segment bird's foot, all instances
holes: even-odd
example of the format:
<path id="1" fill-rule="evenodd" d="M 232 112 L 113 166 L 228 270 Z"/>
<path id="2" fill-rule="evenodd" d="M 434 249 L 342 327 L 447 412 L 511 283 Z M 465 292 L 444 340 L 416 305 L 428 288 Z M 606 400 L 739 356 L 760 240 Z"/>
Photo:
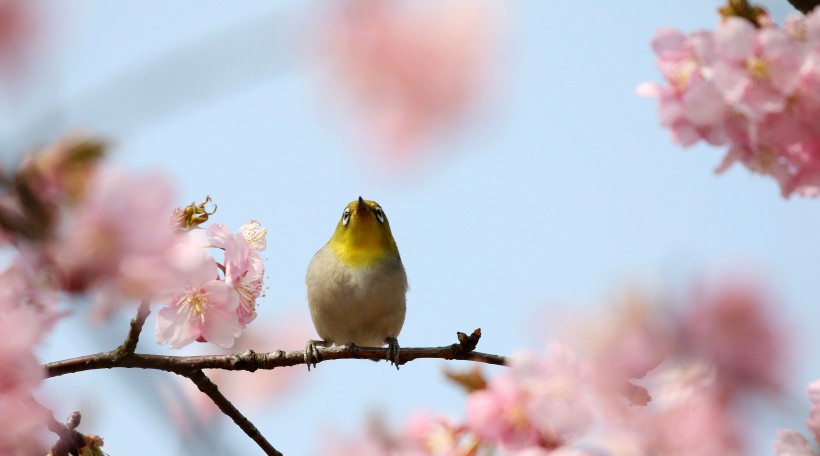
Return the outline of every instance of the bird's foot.
<path id="1" fill-rule="evenodd" d="M 327 342 L 317 340 L 309 339 L 306 345 L 304 353 L 304 360 L 309 372 L 311 368 L 311 364 L 315 368 L 320 359 L 318 350 L 317 345 L 325 347 L 327 346 Z"/>
<path id="2" fill-rule="evenodd" d="M 395 366 L 398 371 L 400 364 L 400 347 L 398 343 L 397 338 L 393 337 L 389 337 L 385 340 L 388 344 L 388 349 L 387 360 Z"/>

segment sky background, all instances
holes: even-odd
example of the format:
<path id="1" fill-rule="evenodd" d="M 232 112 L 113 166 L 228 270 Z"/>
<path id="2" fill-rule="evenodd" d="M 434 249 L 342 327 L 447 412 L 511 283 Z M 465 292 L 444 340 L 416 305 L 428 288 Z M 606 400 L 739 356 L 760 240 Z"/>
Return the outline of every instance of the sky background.
<path id="1" fill-rule="evenodd" d="M 498 38 L 492 63 L 495 82 L 481 107 L 459 130 L 404 167 L 388 165 L 362 151 L 371 147 L 348 120 L 347 108 L 328 97 L 328 78 L 308 51 L 310 36 L 320 27 L 326 3 L 312 2 L 274 6 L 255 1 L 40 1 L 49 23 L 48 56 L 7 104 L 0 125 L 12 152 L 47 143 L 67 128 L 80 127 L 111 139 L 116 166 L 165 172 L 176 184 L 179 206 L 211 196 L 220 208 L 212 220 L 235 228 L 255 218 L 268 228 L 267 291 L 259 306 L 259 328 L 310 328 L 303 278 L 309 259 L 329 238 L 344 206 L 359 196 L 378 201 L 387 213 L 410 280 L 407 318 L 399 340 L 403 346 L 434 346 L 455 343 L 455 332 L 482 328 L 481 351 L 507 355 L 522 347 L 540 349 L 560 332 L 548 323 L 611 301 L 622 289 L 681 290 L 700 278 L 721 278 L 738 271 L 754 276 L 778 299 L 780 315 L 797 342 L 790 385 L 794 399 L 775 405 L 749 405 L 757 414 L 753 454 L 769 454 L 777 427 L 802 430 L 808 406 L 804 385 L 820 376 L 820 334 L 815 330 L 820 292 L 816 263 L 820 240 L 818 200 L 781 198 L 776 182 L 735 167 L 719 177 L 712 173 L 725 151 L 703 145 L 683 150 L 658 125 L 655 102 L 634 95 L 639 82 L 661 80 L 648 43 L 657 28 L 668 25 L 687 32 L 716 25 L 718 1 L 541 2 L 536 0 L 497 3 Z M 309 454 L 329 432 L 352 434 L 364 428 L 367 417 L 378 411 L 396 427 L 411 410 L 428 407 L 461 419 L 465 395 L 442 379 L 442 367 L 464 368 L 466 363 L 418 359 L 397 371 L 385 363 L 347 360 L 321 363 L 315 371 L 292 377 L 297 385 L 251 407 L 237 403 L 276 448 L 288 455 Z M 164 404 L 182 395 L 180 383 L 169 373 L 117 370 L 81 373 L 47 380 L 43 394 L 51 398 L 58 418 L 79 407 L 84 415 L 81 430 L 102 435 L 109 455 L 125 456 L 154 451 L 164 454 L 254 454 L 259 449 L 224 416 L 203 427 L 209 434 L 181 440 Z M 43 362 L 112 349 L 125 337 L 130 310 L 103 326 L 92 325 L 83 309 L 54 332 L 41 351 Z M 138 351 L 169 353 L 153 341 L 154 316 L 149 317 Z M 763 1 L 778 22 L 794 10 L 784 1 Z M 303 349 L 301 340 L 286 346 L 255 346 L 256 351 Z M 213 353 L 217 348 L 197 346 L 174 354 Z"/>

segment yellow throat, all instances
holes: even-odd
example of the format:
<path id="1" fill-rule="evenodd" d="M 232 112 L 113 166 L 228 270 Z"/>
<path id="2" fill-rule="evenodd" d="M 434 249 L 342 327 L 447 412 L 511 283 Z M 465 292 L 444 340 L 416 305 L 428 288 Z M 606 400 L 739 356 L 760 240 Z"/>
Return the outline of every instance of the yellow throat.
<path id="1" fill-rule="evenodd" d="M 353 201 L 347 205 L 332 237 L 327 244 L 343 262 L 353 267 L 367 267 L 382 261 L 391 256 L 399 257 L 398 249 L 390 229 L 389 223 L 382 209 L 375 201 L 363 200 L 361 196 L 357 201 Z"/>

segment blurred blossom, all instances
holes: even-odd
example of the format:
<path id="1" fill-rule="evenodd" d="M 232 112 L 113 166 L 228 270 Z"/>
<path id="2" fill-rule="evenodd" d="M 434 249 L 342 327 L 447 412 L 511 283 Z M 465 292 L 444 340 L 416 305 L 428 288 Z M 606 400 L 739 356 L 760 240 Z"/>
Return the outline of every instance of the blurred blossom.
<path id="1" fill-rule="evenodd" d="M 487 90 L 489 59 L 499 16 L 491 11 L 488 3 L 462 0 L 431 2 L 422 6 L 384 0 L 348 0 L 335 7 L 321 37 L 321 57 L 326 63 L 325 73 L 334 85 L 334 92 L 348 96 L 361 115 L 359 122 L 361 129 L 381 146 L 392 151 L 394 160 L 409 158 L 410 152 L 462 121 Z"/>
<path id="2" fill-rule="evenodd" d="M 34 7 L 35 2 L 31 0 L 0 0 L 0 83 L 14 82 L 23 75 L 23 71 L 28 63 L 29 58 L 38 37 L 40 25 L 37 12 Z"/>
<path id="3" fill-rule="evenodd" d="M 48 249 L 50 258 L 57 268 L 62 287 L 68 291 L 81 292 L 97 288 L 106 290 L 108 301 L 115 303 L 123 298 L 142 299 L 154 298 L 168 289 L 175 274 L 171 254 L 181 238 L 169 228 L 168 219 L 171 209 L 171 186 L 168 180 L 158 175 L 139 175 L 106 168 L 97 170 L 88 186 L 86 196 L 64 223 L 61 231 Z"/>
<path id="4" fill-rule="evenodd" d="M 36 266 L 30 262 L 37 260 L 31 255 L 14 257 L 8 268 L 0 274 L 0 301 L 12 305 L 35 309 L 45 312 L 53 312 L 58 300 L 58 296 L 53 279 L 47 271 L 39 265 Z"/>
<path id="5" fill-rule="evenodd" d="M 321 455 L 354 455 L 435 456 L 468 456 L 478 454 L 479 440 L 464 429 L 446 417 L 435 412 L 421 410 L 410 414 L 405 421 L 400 435 L 396 436 L 390 435 L 383 429 L 384 425 L 381 421 L 372 422 L 367 433 L 359 438 L 332 438 L 332 442 L 325 443 Z"/>
<path id="6" fill-rule="evenodd" d="M 655 368 L 678 349 L 678 331 L 670 315 L 647 295 L 637 290 L 631 290 L 616 301 L 611 309 L 597 312 L 594 316 L 583 319 L 579 324 L 571 325 L 568 332 L 572 342 L 583 348 L 596 372 L 591 380 L 603 394 L 603 398 L 610 402 L 609 407 L 625 406 L 622 400 L 625 396 L 633 403 L 645 403 L 648 399 L 642 389 L 632 384 L 630 380 L 643 378 L 649 371 Z"/>
<path id="7" fill-rule="evenodd" d="M 417 411 L 409 416 L 404 427 L 404 440 L 409 443 L 410 447 L 420 455 L 436 455 L 445 456 L 456 455 L 458 443 L 458 432 L 456 426 L 447 418 L 434 412 L 428 411 Z"/>
<path id="8" fill-rule="evenodd" d="M 707 393 L 701 396 L 646 415 L 645 420 L 633 424 L 644 431 L 647 438 L 644 447 L 645 454 L 728 455 L 739 455 L 744 454 L 740 438 L 740 422 L 728 407 Z"/>
<path id="9" fill-rule="evenodd" d="M 777 456 L 817 456 L 817 453 L 812 450 L 810 444 L 803 436 L 796 432 L 783 429 L 777 430 L 777 440 L 774 445 L 774 454 Z"/>
<path id="10" fill-rule="evenodd" d="M 28 289 L 31 282 L 27 276 L 31 271 L 20 267 L 16 262 L 0 276 L 0 334 L 6 335 L 0 341 L 0 430 L 0 455 L 32 455 L 38 441 L 37 436 L 44 427 L 46 416 L 41 407 L 32 403 L 31 392 L 43 379 L 45 375 L 44 369 L 34 354 L 34 349 L 50 329 L 58 314 L 51 309 L 43 306 L 46 302 L 36 298 L 39 292 Z"/>
<path id="11" fill-rule="evenodd" d="M 85 195 L 86 188 L 105 153 L 106 146 L 102 141 L 80 132 L 70 132 L 45 148 L 27 156 L 21 167 L 21 174 L 37 192 L 39 197 L 44 201 L 54 204 L 60 204 L 65 202 L 72 204 L 79 202 Z"/>
<path id="12" fill-rule="evenodd" d="M 816 442 L 820 443 L 820 380 L 816 380 L 808 385 L 808 396 L 812 406 L 806 425 L 812 432 Z"/>
<path id="13" fill-rule="evenodd" d="M 776 432 L 778 438 L 774 445 L 774 451 L 777 456 L 818 456 L 819 453 L 812 450 L 810 442 L 804 436 L 797 432 L 785 429 L 781 429 Z M 814 435 L 815 442 L 820 443 L 820 400 L 820 380 L 815 380 L 809 384 L 807 393 L 812 406 L 806 425 Z"/>
<path id="14" fill-rule="evenodd" d="M 813 196 L 820 194 L 820 127 L 816 120 L 820 114 L 820 9 L 803 18 L 791 17 L 784 29 L 770 22 L 758 28 L 740 17 L 730 17 L 721 22 L 714 31 L 700 31 L 687 35 L 672 29 L 659 29 L 652 42 L 658 65 L 666 81 L 665 85 L 650 83 L 639 85 L 638 95 L 659 98 L 658 114 L 662 125 L 670 129 L 674 141 L 684 146 L 690 146 L 702 140 L 714 145 L 729 144 L 728 153 L 716 171 L 721 172 L 738 161 L 752 171 L 771 176 L 777 180 L 784 198 L 794 194 Z"/>
<path id="15" fill-rule="evenodd" d="M 715 289 L 701 293 L 688 308 L 682 322 L 686 343 L 691 355 L 712 364 L 717 370 L 718 381 L 725 392 L 735 394 L 743 390 L 754 389 L 776 392 L 782 389 L 785 375 L 787 350 L 785 334 L 775 318 L 774 307 L 765 296 L 751 280 L 735 280 L 726 282 Z"/>
<path id="16" fill-rule="evenodd" d="M 0 434 L 0 454 L 7 456 L 30 456 L 36 454 L 43 454 L 39 437 L 45 427 L 47 415 L 44 409 L 37 404 L 33 404 L 30 397 L 24 394 L 16 394 L 0 393 L 0 426 L 3 430 Z"/>
<path id="17" fill-rule="evenodd" d="M 785 348 L 784 336 L 766 296 L 746 280 L 725 280 L 717 286 L 692 293 L 677 306 L 669 305 L 670 301 L 635 292 L 625 295 L 602 320 L 579 324 L 570 332 L 580 339 L 584 350 L 578 353 L 563 344 L 553 344 L 546 353 L 521 352 L 509 357 L 508 369 L 487 380 L 485 388 L 475 389 L 467 396 L 463 425 L 432 412 L 411 416 L 402 439 L 381 439 L 390 444 L 382 448 L 383 454 L 404 454 L 408 447 L 426 454 L 469 454 L 495 446 L 501 455 L 622 455 L 669 454 L 692 455 L 744 455 L 743 432 L 749 425 L 741 407 L 741 393 L 779 393 L 783 383 Z M 817 433 L 817 405 L 820 401 L 820 381 L 809 386 L 809 395 L 814 406 L 807 425 Z M 790 437 L 781 444 L 800 444 L 800 439 Z"/>
<path id="18" fill-rule="evenodd" d="M 547 357 L 543 358 L 531 353 L 522 353 L 512 358 L 509 371 L 503 372 L 490 383 L 487 388 L 473 393 L 468 397 L 466 407 L 468 425 L 480 438 L 499 444 L 504 449 L 515 450 L 537 445 L 551 450 L 580 438 L 591 425 L 594 419 L 587 395 L 589 368 L 568 347 L 556 344 L 551 349 Z"/>

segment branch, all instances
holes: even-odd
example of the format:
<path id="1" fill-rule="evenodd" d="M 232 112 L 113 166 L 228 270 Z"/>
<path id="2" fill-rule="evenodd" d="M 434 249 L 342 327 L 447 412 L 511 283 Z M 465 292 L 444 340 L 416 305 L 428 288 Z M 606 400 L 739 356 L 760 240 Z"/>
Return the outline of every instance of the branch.
<path id="1" fill-rule="evenodd" d="M 168 371 L 191 379 L 196 385 L 203 392 L 253 440 L 269 455 L 282 455 L 264 437 L 254 425 L 220 393 L 217 386 L 201 370 L 206 369 L 243 370 L 252 372 L 261 369 L 270 369 L 305 364 L 305 351 L 257 353 L 251 350 L 236 354 L 201 356 L 174 356 L 139 354 L 135 352 L 141 330 L 150 311 L 147 302 L 142 302 L 136 316 L 132 319 L 129 333 L 122 345 L 112 351 L 49 363 L 44 366 L 49 378 L 66 374 L 98 369 L 123 368 L 138 368 Z M 448 346 L 421 348 L 401 348 L 398 358 L 399 365 L 421 358 L 464 360 L 500 365 L 505 365 L 506 357 L 474 351 L 481 336 L 480 328 L 469 335 L 457 333 L 459 342 Z M 349 345 L 318 349 L 318 362 L 337 359 L 356 359 L 387 360 L 389 355 L 389 348 L 359 347 L 349 343 Z"/>
<path id="2" fill-rule="evenodd" d="M 115 351 L 122 357 L 126 357 L 134 354 L 138 343 L 140 334 L 146 320 L 150 312 L 150 307 L 148 301 L 142 301 L 139 306 L 137 313 L 130 323 L 129 331 L 124 342 Z"/>
<path id="3" fill-rule="evenodd" d="M 136 368 L 162 370 L 186 376 L 194 370 L 211 369 L 254 371 L 258 369 L 271 369 L 305 364 L 304 351 L 285 352 L 280 350 L 273 352 L 259 353 L 249 350 L 244 352 L 225 355 L 187 356 L 174 356 L 141 354 L 135 353 L 124 357 L 115 350 L 110 352 L 106 352 L 48 363 L 44 366 L 49 378 L 77 372 L 100 369 L 121 368 Z M 507 359 L 503 356 L 472 351 L 480 336 L 480 329 L 469 336 L 460 333 L 461 342 L 446 346 L 414 348 L 400 348 L 399 365 L 418 359 L 436 359 L 463 360 L 498 365 L 504 365 Z M 387 359 L 388 348 L 361 347 L 350 344 L 343 346 L 335 346 L 327 348 L 318 348 L 319 362 L 342 359 L 366 359 L 378 361 Z"/>
<path id="4" fill-rule="evenodd" d="M 810 13 L 820 2 L 819 0 L 788 0 L 795 8 L 806 14 Z"/>
<path id="5" fill-rule="evenodd" d="M 282 454 L 273 447 L 250 421 L 223 395 L 219 391 L 217 385 L 212 382 L 201 370 L 195 370 L 190 372 L 185 376 L 192 380 L 196 386 L 214 402 L 224 414 L 231 418 L 252 440 L 258 444 L 267 455 L 282 456 Z"/>

